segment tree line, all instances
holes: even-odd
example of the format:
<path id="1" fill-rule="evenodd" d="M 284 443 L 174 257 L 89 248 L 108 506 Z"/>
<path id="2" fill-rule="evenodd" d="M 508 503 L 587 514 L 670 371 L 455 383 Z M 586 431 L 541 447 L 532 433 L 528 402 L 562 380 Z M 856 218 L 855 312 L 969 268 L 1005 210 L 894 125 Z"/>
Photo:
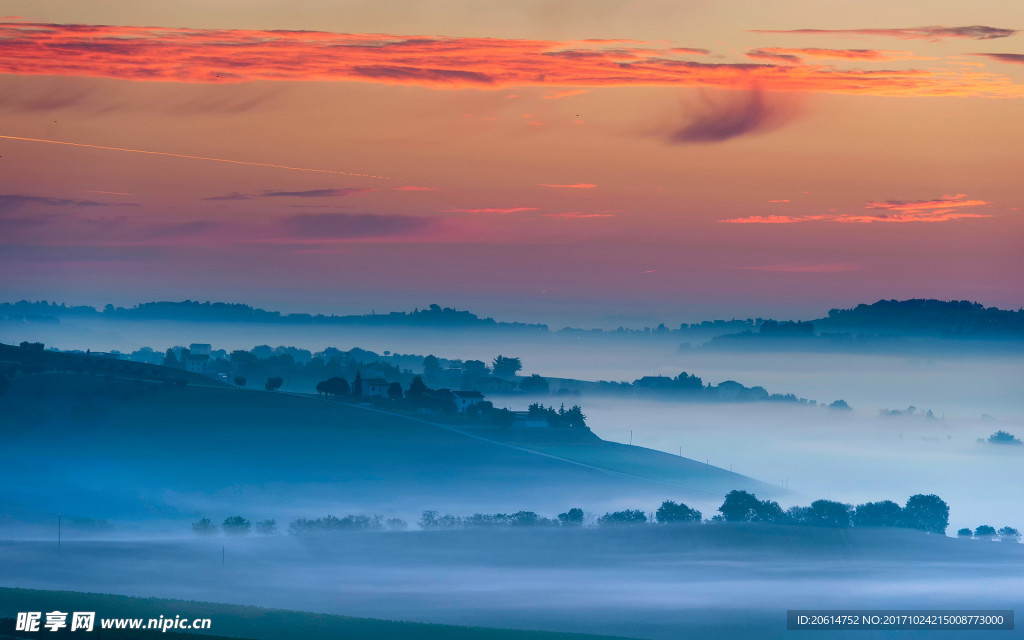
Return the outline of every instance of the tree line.
<path id="1" fill-rule="evenodd" d="M 594 520 L 593 526 L 600 528 L 647 525 L 697 525 L 712 526 L 719 523 L 757 523 L 842 529 L 849 528 L 904 528 L 944 535 L 948 526 L 949 507 L 938 495 L 915 494 L 902 506 L 891 500 L 864 503 L 855 506 L 832 500 L 817 500 L 806 506 L 794 506 L 784 510 L 776 501 L 758 499 L 754 493 L 734 489 L 728 493 L 714 516 L 705 520 L 701 511 L 668 499 L 651 515 L 639 508 L 608 512 Z M 585 512 L 577 506 L 550 519 L 530 510 L 507 513 L 477 513 L 467 516 L 444 514 L 434 510 L 424 511 L 418 523 L 421 530 L 456 530 L 481 528 L 556 527 L 585 527 Z M 350 515 L 340 518 L 329 516 L 312 519 L 301 518 L 291 523 L 288 532 L 294 535 L 319 532 L 404 530 L 409 527 L 404 520 L 379 516 Z M 982 525 L 973 530 L 964 527 L 956 533 L 959 538 L 1018 542 L 1022 536 L 1016 528 L 1005 526 L 998 530 L 989 525 Z M 247 535 L 252 527 L 248 520 L 236 515 L 225 520 L 221 528 L 227 535 Z M 218 529 L 208 518 L 192 523 L 196 533 L 208 535 L 217 533 Z M 276 533 L 276 521 L 267 520 L 256 524 L 256 533 Z"/>

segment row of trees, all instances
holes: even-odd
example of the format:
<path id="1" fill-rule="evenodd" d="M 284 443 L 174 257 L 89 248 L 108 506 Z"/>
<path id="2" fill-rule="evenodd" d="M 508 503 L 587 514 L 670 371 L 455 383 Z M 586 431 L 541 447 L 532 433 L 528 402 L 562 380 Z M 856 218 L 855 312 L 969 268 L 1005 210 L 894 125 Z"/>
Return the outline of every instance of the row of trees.
<path id="1" fill-rule="evenodd" d="M 232 516 L 225 519 L 219 527 L 208 518 L 203 518 L 192 523 L 192 529 L 196 534 L 204 536 L 212 536 L 218 534 L 221 530 L 225 534 L 231 536 L 244 536 L 254 532 L 261 535 L 272 535 L 277 533 L 277 524 L 275 519 L 268 519 L 256 522 L 255 525 L 242 516 Z"/>
<path id="2" fill-rule="evenodd" d="M 311 519 L 300 518 L 289 525 L 289 533 L 295 535 L 315 532 L 363 530 L 405 530 L 408 526 L 406 522 L 396 518 L 386 519 L 381 516 L 349 515 L 340 518 L 330 515 L 321 518 Z M 244 536 L 254 533 L 261 535 L 275 535 L 279 530 L 275 519 L 268 519 L 253 523 L 241 516 L 232 516 L 225 519 L 220 527 L 208 518 L 203 518 L 192 523 L 192 528 L 195 533 L 202 536 L 213 536 L 221 532 L 230 536 Z"/>
<path id="3" fill-rule="evenodd" d="M 958 530 L 957 535 L 960 538 L 984 540 L 988 540 L 993 541 L 998 540 L 1006 542 L 1019 542 L 1021 538 L 1021 534 L 1019 530 L 1015 528 L 1007 526 L 1002 527 L 998 531 L 993 527 L 989 525 L 980 525 L 973 531 L 969 528 L 962 528 Z"/>
<path id="4" fill-rule="evenodd" d="M 833 528 L 898 527 L 944 535 L 948 525 L 949 506 L 935 494 L 911 496 L 903 507 L 890 500 L 853 505 L 829 500 L 816 500 L 808 506 L 796 506 L 783 510 L 776 501 L 758 499 L 753 493 L 735 490 L 727 494 L 716 515 L 705 521 L 701 512 L 683 503 L 665 500 L 652 516 L 639 509 L 608 512 L 596 519 L 596 526 L 606 527 L 655 524 L 664 525 L 715 523 L 764 523 Z M 582 527 L 585 522 L 585 514 L 581 508 L 572 508 L 554 518 L 548 518 L 531 511 L 463 516 L 424 511 L 418 525 L 423 530 L 444 530 L 493 527 Z M 329 515 L 323 518 L 295 520 L 288 529 L 291 534 L 354 530 L 406 530 L 407 524 L 399 519 L 385 519 L 381 516 L 351 515 L 339 518 Z M 964 528 L 957 532 L 958 537 L 1018 542 L 1022 536 L 1017 529 L 1007 526 L 997 530 L 987 524 L 974 529 Z M 252 527 L 241 515 L 225 519 L 221 527 L 227 535 L 247 535 Z M 208 518 L 192 523 L 196 533 L 210 536 L 219 530 Z M 255 524 L 256 533 L 271 534 L 276 532 L 276 521 L 266 520 Z"/>
<path id="5" fill-rule="evenodd" d="M 719 510 L 721 519 L 727 522 L 760 522 L 840 528 L 859 527 L 899 527 L 944 534 L 948 526 L 949 507 L 939 496 L 918 494 L 910 497 L 903 507 L 890 500 L 864 503 L 856 506 L 832 500 L 816 500 L 809 506 L 794 506 L 784 511 L 775 501 L 757 499 L 753 493 L 733 490 L 729 493 Z"/>
<path id="6" fill-rule="evenodd" d="M 575 405 L 568 409 L 565 408 L 564 404 L 557 410 L 552 407 L 546 407 L 539 403 L 534 403 L 528 406 L 528 418 L 532 420 L 545 420 L 550 425 L 554 427 L 581 428 L 586 428 L 586 417 L 579 405 Z"/>

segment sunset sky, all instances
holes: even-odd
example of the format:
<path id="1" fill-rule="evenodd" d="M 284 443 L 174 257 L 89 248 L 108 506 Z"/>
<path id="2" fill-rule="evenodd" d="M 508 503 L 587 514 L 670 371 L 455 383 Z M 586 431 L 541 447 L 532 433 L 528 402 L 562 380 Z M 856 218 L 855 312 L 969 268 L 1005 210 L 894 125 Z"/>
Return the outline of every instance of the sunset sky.
<path id="1" fill-rule="evenodd" d="M 591 326 L 758 316 L 810 318 L 831 308 L 888 298 L 970 299 L 1011 309 L 1024 305 L 1024 51 L 1024 14 L 1016 2 L 992 1 L 564 1 L 239 0 L 155 2 L 131 0 L 0 0 L 0 296 L 99 305 L 188 298 L 243 302 L 278 310 L 347 313 L 407 309 L 435 302 L 505 319 Z"/>

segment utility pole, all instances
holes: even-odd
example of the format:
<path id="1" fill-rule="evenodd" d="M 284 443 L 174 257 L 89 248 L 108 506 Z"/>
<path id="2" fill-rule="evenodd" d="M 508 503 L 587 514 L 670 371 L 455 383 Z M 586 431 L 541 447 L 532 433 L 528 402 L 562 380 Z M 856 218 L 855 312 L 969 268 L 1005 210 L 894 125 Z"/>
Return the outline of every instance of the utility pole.
<path id="1" fill-rule="evenodd" d="M 225 563 L 225 548 L 226 547 L 222 546 L 222 567 L 224 567 Z"/>
<path id="2" fill-rule="evenodd" d="M 630 430 L 630 438 L 629 443 L 631 447 L 632 444 L 633 434 L 633 430 Z"/>

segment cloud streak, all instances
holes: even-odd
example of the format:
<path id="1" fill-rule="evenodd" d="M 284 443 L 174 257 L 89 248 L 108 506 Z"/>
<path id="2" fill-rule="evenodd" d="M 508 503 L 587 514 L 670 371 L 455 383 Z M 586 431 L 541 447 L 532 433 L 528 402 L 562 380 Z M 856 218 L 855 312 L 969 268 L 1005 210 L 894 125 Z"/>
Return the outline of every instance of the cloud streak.
<path id="1" fill-rule="evenodd" d="M 840 69 L 827 65 L 710 62 L 691 59 L 704 51 L 658 44 L 617 41 L 568 41 L 283 31 L 224 30 L 0 22 L 0 73 L 29 75 L 93 76 L 139 81 L 218 83 L 261 81 L 353 81 L 422 86 L 442 89 L 535 86 L 570 88 L 638 86 L 707 87 L 742 87 L 758 84 L 766 90 L 902 96 L 969 95 L 1024 97 L 1024 88 L 1003 76 L 970 69 L 904 70 Z M 1004 37 L 1014 31 L 982 27 L 933 27 L 901 30 L 862 30 L 855 33 L 899 33 L 906 37 Z"/>
<path id="2" fill-rule="evenodd" d="M 1024 54 L 1008 53 L 978 53 L 973 55 L 985 57 L 995 61 L 1019 64 L 1024 64 Z"/>
<path id="3" fill-rule="evenodd" d="M 793 48 L 771 47 L 766 47 L 749 51 L 746 55 L 752 59 L 761 59 L 778 60 L 791 63 L 800 63 L 803 57 L 861 61 L 927 60 L 932 58 L 915 57 L 911 52 L 864 49 Z"/>
<path id="4" fill-rule="evenodd" d="M 453 213 L 491 214 L 506 214 L 538 210 L 538 207 L 509 207 L 505 208 L 497 207 L 489 208 L 455 208 L 443 210 L 444 212 Z"/>
<path id="5" fill-rule="evenodd" d="M 978 25 L 957 27 L 933 26 L 902 28 L 828 29 L 763 30 L 751 30 L 756 33 L 821 35 L 856 36 L 878 36 L 905 39 L 920 39 L 934 42 L 952 38 L 980 40 L 985 40 L 1009 37 L 1017 34 L 1019 30 Z"/>
<path id="6" fill-rule="evenodd" d="M 930 200 L 917 200 L 909 201 L 897 200 L 868 202 L 864 207 L 869 213 L 843 214 L 794 215 L 760 215 L 723 219 L 718 222 L 732 224 L 791 224 L 826 221 L 847 224 L 896 223 L 936 223 L 978 218 L 991 218 L 993 214 L 984 214 L 966 210 L 991 205 L 987 201 L 967 198 L 966 194 L 956 194 Z"/>
<path id="7" fill-rule="evenodd" d="M 597 185 L 588 183 L 564 184 L 548 184 L 542 183 L 537 186 L 540 186 L 549 188 L 568 189 L 592 189 L 597 187 Z"/>
<path id="8" fill-rule="evenodd" d="M 131 203 L 107 203 L 88 200 L 79 200 L 59 198 L 35 196 L 19 194 L 0 194 L 0 214 L 9 214 L 27 205 L 34 204 L 52 207 L 73 207 L 88 208 L 93 207 L 126 206 L 133 207 L 138 205 Z"/>

